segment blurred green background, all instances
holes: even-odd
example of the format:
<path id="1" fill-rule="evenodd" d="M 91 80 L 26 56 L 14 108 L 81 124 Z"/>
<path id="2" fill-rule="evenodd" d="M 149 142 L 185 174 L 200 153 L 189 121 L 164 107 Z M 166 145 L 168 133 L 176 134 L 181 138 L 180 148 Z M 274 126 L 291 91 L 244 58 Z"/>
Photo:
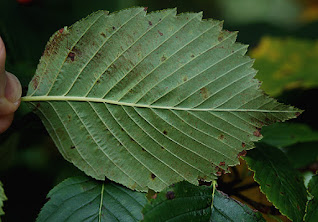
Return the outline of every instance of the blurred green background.
<path id="1" fill-rule="evenodd" d="M 239 31 L 238 41 L 250 45 L 250 49 L 257 47 L 264 36 L 271 36 L 283 38 L 291 37 L 307 41 L 314 41 L 318 39 L 318 1 L 314 0 L 150 0 L 89 0 L 0 0 L 0 34 L 7 46 L 7 60 L 6 69 L 17 75 L 22 84 L 24 93 L 26 93 L 28 83 L 32 77 L 49 37 L 57 30 L 65 26 L 69 26 L 78 20 L 97 10 L 107 10 L 112 12 L 133 6 L 147 6 L 149 12 L 166 8 L 177 7 L 179 13 L 190 11 L 195 12 L 204 11 L 204 18 L 212 18 L 225 21 L 224 25 L 225 29 Z M 28 221 L 34 221 L 39 211 L 45 202 L 45 198 L 49 190 L 59 182 L 68 176 L 81 173 L 70 164 L 66 162 L 58 152 L 39 119 L 34 115 L 22 104 L 10 129 L 0 136 L 0 179 L 4 185 L 5 191 L 9 200 L 5 202 L 5 216 L 2 221 Z M 305 88 L 295 87 L 276 96 L 278 100 L 305 110 L 307 111 L 295 121 L 308 124 L 312 128 L 318 130 L 317 108 L 315 106 L 318 91 L 315 87 Z M 316 142 L 313 146 L 317 146 Z"/>

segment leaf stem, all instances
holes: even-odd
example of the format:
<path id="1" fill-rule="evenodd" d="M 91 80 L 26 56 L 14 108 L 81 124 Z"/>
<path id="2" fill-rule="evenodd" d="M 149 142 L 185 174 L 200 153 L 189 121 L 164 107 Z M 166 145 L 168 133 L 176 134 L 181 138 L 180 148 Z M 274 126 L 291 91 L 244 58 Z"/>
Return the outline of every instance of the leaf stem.
<path id="1" fill-rule="evenodd" d="M 103 182 L 101 192 L 101 197 L 99 211 L 99 222 L 101 222 L 101 216 L 102 210 L 103 200 L 104 188 L 105 182 Z"/>
<path id="2" fill-rule="evenodd" d="M 104 103 L 123 106 L 127 106 L 140 108 L 161 109 L 171 110 L 190 111 L 203 111 L 224 112 L 251 112 L 274 113 L 293 113 L 302 112 L 299 110 L 269 110 L 247 109 L 230 109 L 208 108 L 194 108 L 166 106 L 161 106 L 131 103 L 117 101 L 100 98 L 86 97 L 64 96 L 26 96 L 21 98 L 21 101 L 26 102 L 32 102 L 59 101 L 64 101 L 85 102 Z"/>

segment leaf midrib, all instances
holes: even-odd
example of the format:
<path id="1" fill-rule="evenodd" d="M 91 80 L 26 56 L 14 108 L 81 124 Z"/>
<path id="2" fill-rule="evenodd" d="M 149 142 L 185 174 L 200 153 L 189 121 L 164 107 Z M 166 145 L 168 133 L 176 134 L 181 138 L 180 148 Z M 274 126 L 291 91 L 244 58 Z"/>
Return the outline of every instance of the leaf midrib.
<path id="1" fill-rule="evenodd" d="M 298 110 L 275 110 L 253 109 L 231 109 L 209 108 L 190 108 L 182 107 L 162 106 L 150 105 L 135 103 L 119 102 L 119 101 L 104 99 L 102 98 L 86 97 L 64 96 L 26 96 L 21 98 L 21 101 L 26 102 L 34 102 L 57 101 L 65 101 L 86 102 L 105 103 L 114 105 L 134 107 L 140 108 L 159 109 L 169 110 L 192 111 L 202 111 L 225 112 L 252 112 L 273 113 L 294 113 L 301 112 Z"/>

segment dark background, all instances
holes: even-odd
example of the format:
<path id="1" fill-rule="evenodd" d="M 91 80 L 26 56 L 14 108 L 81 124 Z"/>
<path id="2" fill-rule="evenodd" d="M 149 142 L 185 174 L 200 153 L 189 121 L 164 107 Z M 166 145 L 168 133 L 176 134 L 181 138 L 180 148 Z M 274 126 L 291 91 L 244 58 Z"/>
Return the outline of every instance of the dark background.
<path id="1" fill-rule="evenodd" d="M 225 29 L 239 31 L 238 41 L 250 45 L 250 49 L 255 47 L 263 36 L 295 37 L 303 39 L 318 39 L 318 16 L 305 14 L 311 9 L 317 7 L 317 1 L 285 0 L 176 0 L 115 0 L 111 1 L 101 0 L 0 0 L 0 34 L 7 46 L 7 64 L 6 69 L 18 76 L 22 84 L 24 93 L 26 93 L 28 83 L 32 77 L 49 37 L 57 30 L 65 26 L 69 26 L 78 20 L 97 10 L 106 10 L 112 12 L 133 6 L 147 6 L 149 11 L 177 7 L 179 13 L 188 11 L 197 12 L 204 11 L 204 18 L 212 18 L 220 20 L 225 20 L 224 25 Z M 4 185 L 5 191 L 9 200 L 5 202 L 5 215 L 2 221 L 34 221 L 41 208 L 46 201 L 45 197 L 50 189 L 60 181 L 71 175 L 82 174 L 78 170 L 64 160 L 55 147 L 39 119 L 35 116 L 22 104 L 16 116 L 13 126 L 5 133 L 0 136 L 0 179 Z M 279 100 L 307 110 L 297 121 L 309 124 L 312 127 L 318 129 L 317 109 L 315 109 L 313 98 L 317 98 L 318 89 L 303 90 L 297 89 L 285 93 L 278 98 Z"/>

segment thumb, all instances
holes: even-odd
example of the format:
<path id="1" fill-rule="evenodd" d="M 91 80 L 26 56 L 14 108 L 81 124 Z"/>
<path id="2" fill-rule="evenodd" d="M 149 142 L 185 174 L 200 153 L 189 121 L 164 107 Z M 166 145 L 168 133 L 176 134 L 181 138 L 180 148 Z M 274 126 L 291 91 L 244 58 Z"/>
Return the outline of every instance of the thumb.
<path id="1" fill-rule="evenodd" d="M 10 73 L 5 71 L 5 66 L 6 52 L 4 44 L 0 36 L 0 116 L 7 115 L 16 111 L 20 104 L 20 102 L 22 91 L 21 85 L 19 81 L 14 75 Z"/>

